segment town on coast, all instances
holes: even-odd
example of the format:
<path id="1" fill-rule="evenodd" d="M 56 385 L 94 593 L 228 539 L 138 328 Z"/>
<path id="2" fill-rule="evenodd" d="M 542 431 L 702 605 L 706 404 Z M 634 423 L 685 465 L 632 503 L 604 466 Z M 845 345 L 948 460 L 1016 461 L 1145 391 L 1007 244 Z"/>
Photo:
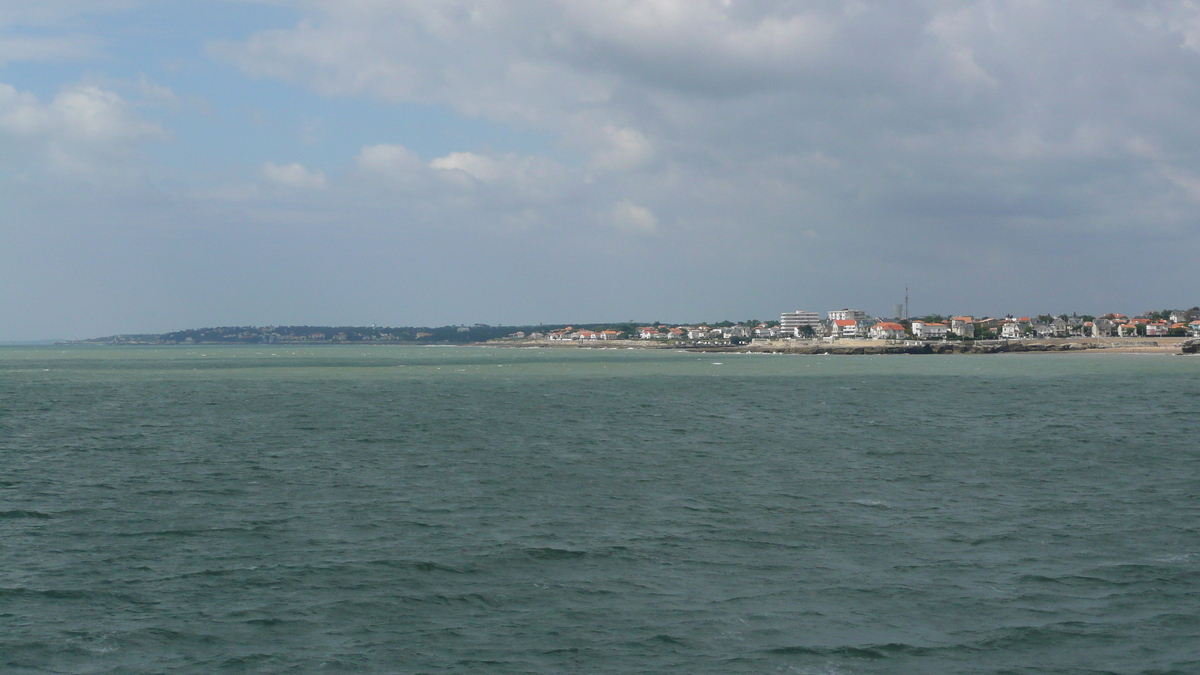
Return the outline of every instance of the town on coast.
<path id="1" fill-rule="evenodd" d="M 1097 317 L 1074 315 L 1023 317 L 926 316 L 913 319 L 901 318 L 898 306 L 896 318 L 871 317 L 864 311 L 846 308 L 828 311 L 823 319 L 818 312 L 800 310 L 782 313 L 778 321 L 685 325 L 651 324 L 626 332 L 613 329 L 595 330 L 570 326 L 546 332 L 515 332 L 503 339 L 511 343 L 551 346 L 633 345 L 657 345 L 709 351 L 738 351 L 787 353 L 878 354 L 1043 352 L 1101 349 L 1120 351 L 1196 352 L 1194 341 L 1200 342 L 1200 309 L 1152 311 L 1135 317 L 1112 313 Z"/>
<path id="2" fill-rule="evenodd" d="M 1152 311 L 1131 317 L 1116 313 L 1094 316 L 1075 314 L 991 317 L 927 315 L 908 319 L 897 305 L 896 317 L 873 317 L 861 310 L 845 308 L 824 313 L 800 310 L 781 313 L 779 320 L 680 324 L 657 322 L 565 325 L 497 326 L 482 324 L 437 327 L 255 326 L 199 328 L 160 334 L 118 335 L 59 344 L 164 345 L 234 344 L 466 344 L 517 347 L 635 348 L 811 354 L 900 354 L 1077 351 L 1196 353 L 1200 345 L 1200 308 Z"/>

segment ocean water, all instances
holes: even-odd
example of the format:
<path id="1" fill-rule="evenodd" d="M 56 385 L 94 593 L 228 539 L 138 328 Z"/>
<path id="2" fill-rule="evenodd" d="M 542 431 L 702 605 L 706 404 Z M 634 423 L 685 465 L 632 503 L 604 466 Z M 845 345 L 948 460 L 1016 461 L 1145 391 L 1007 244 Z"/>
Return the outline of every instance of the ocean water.
<path id="1" fill-rule="evenodd" d="M 1200 357 L 1086 354 L 862 357 L 692 354 L 671 351 L 282 346 L 276 347 L 0 348 L 0 673 L 316 673 L 1200 673 Z"/>

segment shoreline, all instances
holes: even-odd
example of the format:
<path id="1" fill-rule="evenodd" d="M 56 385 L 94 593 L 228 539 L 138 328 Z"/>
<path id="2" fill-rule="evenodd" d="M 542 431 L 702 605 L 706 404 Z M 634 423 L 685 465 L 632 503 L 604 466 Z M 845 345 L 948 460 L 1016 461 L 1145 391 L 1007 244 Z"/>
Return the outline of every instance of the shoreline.
<path id="1" fill-rule="evenodd" d="M 1102 354 L 1157 354 L 1178 355 L 1195 353 L 1200 341 L 1192 338 L 1169 337 L 1148 339 L 1120 338 L 1054 338 L 1027 340 L 945 341 L 890 341 L 855 339 L 828 341 L 777 341 L 739 345 L 646 344 L 642 340 L 582 341 L 539 340 L 535 341 L 473 343 L 478 346 L 514 348 L 589 349 L 676 349 L 694 353 L 750 353 L 806 355 L 890 355 L 1079 353 Z M 1185 349 L 1186 344 L 1192 351 Z"/>
<path id="2" fill-rule="evenodd" d="M 851 339 L 825 340 L 761 340 L 741 345 L 721 344 L 669 343 L 661 341 L 625 340 L 566 341 L 562 340 L 502 340 L 479 342 L 317 342 L 257 343 L 201 342 L 188 344 L 148 343 L 60 342 L 52 346 L 161 347 L 204 348 L 237 347 L 273 348 L 342 346 L 367 347 L 397 346 L 404 347 L 485 347 L 509 349 L 677 350 L 692 353 L 731 353 L 803 355 L 925 355 L 948 354 L 1035 354 L 1054 353 L 1187 355 L 1200 353 L 1200 339 L 1181 337 L 1151 338 L 1054 338 L 1019 340 L 939 341 Z"/>

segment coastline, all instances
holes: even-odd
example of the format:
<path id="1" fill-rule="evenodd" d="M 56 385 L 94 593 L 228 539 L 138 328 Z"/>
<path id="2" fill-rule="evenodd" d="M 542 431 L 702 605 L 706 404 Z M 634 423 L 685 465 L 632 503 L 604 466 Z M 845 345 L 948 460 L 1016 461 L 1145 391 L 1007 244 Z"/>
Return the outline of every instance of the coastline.
<path id="1" fill-rule="evenodd" d="M 496 341 L 476 344 L 480 346 L 516 348 L 633 349 L 679 349 L 696 353 L 746 353 L 812 355 L 912 355 L 935 354 L 1030 354 L 1053 353 L 1126 354 L 1156 354 L 1181 355 L 1187 353 L 1183 346 L 1194 339 L 1181 337 L 1162 338 L 1053 338 L 1024 340 L 940 341 L 845 339 L 829 341 L 819 340 L 804 341 L 792 340 L 757 341 L 744 345 L 649 344 L 642 340 L 573 341 L 551 340 Z"/>

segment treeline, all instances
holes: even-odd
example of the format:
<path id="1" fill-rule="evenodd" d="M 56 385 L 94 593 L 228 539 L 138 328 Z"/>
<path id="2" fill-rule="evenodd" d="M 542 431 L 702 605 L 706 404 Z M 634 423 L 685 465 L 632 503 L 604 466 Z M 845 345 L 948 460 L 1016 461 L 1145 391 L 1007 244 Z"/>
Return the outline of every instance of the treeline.
<path id="1" fill-rule="evenodd" d="M 156 336 L 154 342 L 170 344 L 201 343 L 208 344 L 249 344 L 303 342 L 369 343 L 376 342 L 451 343 L 473 343 L 508 337 L 516 333 L 543 333 L 572 326 L 595 331 L 612 330 L 633 334 L 638 325 L 630 323 L 566 324 L 507 326 L 497 326 L 482 324 L 432 327 L 328 326 L 309 325 L 260 327 L 252 326 L 207 327 L 170 332 Z M 103 338 L 96 341 L 115 341 L 115 338 Z"/>

